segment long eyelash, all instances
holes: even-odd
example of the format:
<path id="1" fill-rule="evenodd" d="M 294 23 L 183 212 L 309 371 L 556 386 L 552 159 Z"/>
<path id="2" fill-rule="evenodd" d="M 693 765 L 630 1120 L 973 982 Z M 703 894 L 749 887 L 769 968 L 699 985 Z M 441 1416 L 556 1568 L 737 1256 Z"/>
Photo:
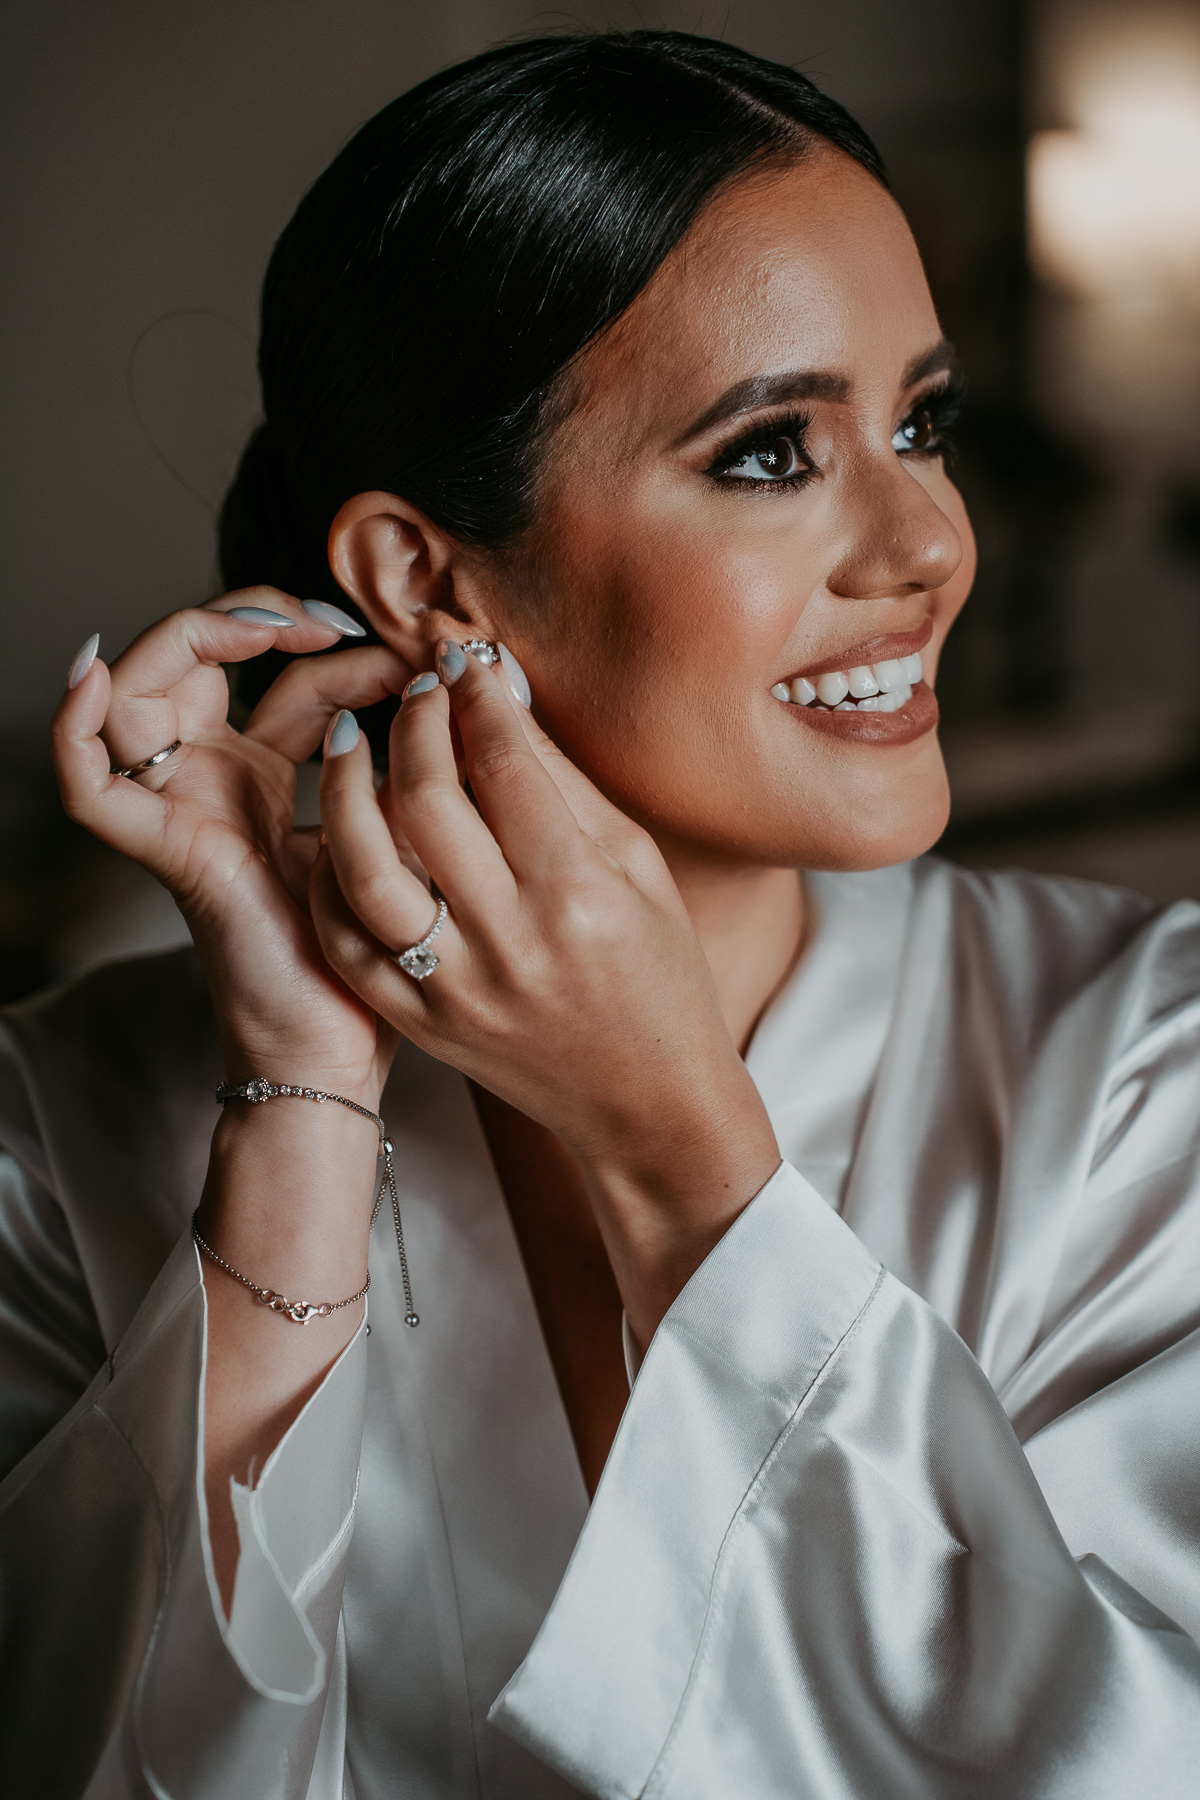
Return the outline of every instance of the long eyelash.
<path id="1" fill-rule="evenodd" d="M 908 417 L 919 411 L 927 411 L 934 429 L 935 443 L 927 449 L 926 454 L 940 456 L 946 464 L 952 462 L 957 452 L 957 445 L 952 432 L 961 415 L 966 399 L 966 384 L 962 374 L 955 374 L 921 396 L 910 409 Z"/>
<path id="2" fill-rule="evenodd" d="M 792 441 L 799 456 L 806 459 L 805 436 L 812 422 L 812 414 L 791 411 L 764 419 L 760 418 L 721 448 L 706 472 L 711 477 L 718 480 L 732 467 L 759 448 L 785 437 Z M 812 467 L 803 467 L 789 476 L 776 480 L 748 477 L 741 477 L 727 485 L 742 491 L 792 491 L 806 484 L 812 477 Z"/>

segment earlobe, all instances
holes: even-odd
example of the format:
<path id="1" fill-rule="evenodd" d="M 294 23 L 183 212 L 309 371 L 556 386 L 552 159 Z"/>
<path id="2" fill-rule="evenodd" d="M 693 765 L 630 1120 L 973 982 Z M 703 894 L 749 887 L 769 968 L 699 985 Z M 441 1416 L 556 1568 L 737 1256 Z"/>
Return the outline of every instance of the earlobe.
<path id="1" fill-rule="evenodd" d="M 434 618 L 464 618 L 455 598 L 453 577 L 454 543 L 417 509 L 395 495 L 378 491 L 358 494 L 341 507 L 329 531 L 328 552 L 331 569 L 340 586 L 353 599 L 380 637 L 415 662 L 425 660 L 439 631 L 433 625 Z"/>

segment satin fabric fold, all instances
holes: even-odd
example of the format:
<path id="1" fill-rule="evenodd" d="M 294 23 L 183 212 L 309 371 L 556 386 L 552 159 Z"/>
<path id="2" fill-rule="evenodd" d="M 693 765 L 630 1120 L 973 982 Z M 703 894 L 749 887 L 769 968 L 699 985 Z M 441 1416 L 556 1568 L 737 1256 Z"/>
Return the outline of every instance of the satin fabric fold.
<path id="1" fill-rule="evenodd" d="M 4 1632 L 0 1672 L 0 1768 L 13 1795 L 349 1800 L 560 1800 L 567 1795 L 934 1796 L 1191 1794 L 1200 1714 L 1200 912 L 1076 882 L 969 874 L 930 859 L 890 871 L 806 878 L 818 925 L 805 960 L 762 1022 L 747 1055 L 788 1164 L 742 1216 L 674 1305 L 644 1361 L 595 1503 L 589 1508 L 519 1254 L 464 1082 L 405 1046 L 385 1097 L 423 1326 L 406 1330 L 392 1245 L 372 1246 L 371 1323 L 279 1446 L 271 1478 L 238 1499 L 248 1555 L 232 1632 L 213 1606 L 201 1492 L 203 1289 L 185 1229 L 202 1180 L 219 1057 L 195 959 L 177 954 L 101 971 L 73 990 L 11 1011 L 0 1041 L 0 1439 L 12 1470 L 0 1489 Z"/>

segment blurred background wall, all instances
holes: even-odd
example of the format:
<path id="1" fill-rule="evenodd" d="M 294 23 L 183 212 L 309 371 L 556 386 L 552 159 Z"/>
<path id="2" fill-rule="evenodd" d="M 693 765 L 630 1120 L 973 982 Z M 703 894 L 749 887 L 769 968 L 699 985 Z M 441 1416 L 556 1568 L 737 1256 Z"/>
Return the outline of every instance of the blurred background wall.
<path id="1" fill-rule="evenodd" d="M 958 471 L 982 540 L 978 593 L 952 638 L 939 687 L 956 803 L 944 850 L 967 861 L 1021 864 L 1124 882 L 1166 899 L 1200 890 L 1200 6 L 1189 0 L 673 0 L 544 7 L 522 0 L 113 0 L 8 0 L 0 15 L 0 125 L 7 206 L 7 254 L 0 282 L 0 436 L 4 651 L 0 664 L 0 998 L 13 997 L 110 955 L 178 939 L 181 926 L 164 896 L 75 831 L 59 814 L 46 751 L 46 727 L 71 655 L 96 628 L 110 656 L 156 615 L 215 593 L 214 510 L 257 411 L 253 351 L 257 290 L 273 241 L 302 191 L 371 111 L 436 69 L 511 35 L 573 27 L 658 25 L 720 36 L 801 68 L 860 116 L 880 144 L 920 241 L 946 328 L 959 344 L 973 387 Z"/>

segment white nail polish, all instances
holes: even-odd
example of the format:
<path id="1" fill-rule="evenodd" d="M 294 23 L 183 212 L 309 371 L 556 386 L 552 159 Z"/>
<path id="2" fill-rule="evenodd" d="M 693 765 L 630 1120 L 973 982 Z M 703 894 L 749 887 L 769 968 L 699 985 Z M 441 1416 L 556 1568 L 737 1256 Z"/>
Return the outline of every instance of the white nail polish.
<path id="1" fill-rule="evenodd" d="M 499 659 L 514 697 L 526 709 L 531 709 L 531 692 L 528 680 L 518 661 L 502 642 L 497 647 Z"/>
<path id="2" fill-rule="evenodd" d="M 318 624 L 332 629 L 345 636 L 364 637 L 366 633 L 364 628 L 340 608 L 330 603 L 315 599 L 301 601 L 301 606 L 303 611 Z"/>
<path id="3" fill-rule="evenodd" d="M 334 718 L 328 732 L 325 745 L 325 756 L 336 757 L 347 753 L 355 748 L 359 737 L 359 727 L 352 712 L 342 709 Z"/>
<path id="4" fill-rule="evenodd" d="M 292 628 L 296 622 L 292 619 L 273 610 L 254 606 L 239 606 L 228 610 L 227 616 L 239 621 L 270 628 Z"/>
<path id="5" fill-rule="evenodd" d="M 78 686 L 87 675 L 97 655 L 99 643 L 99 633 L 94 633 L 86 641 L 77 653 L 69 668 L 66 684 L 68 690 L 72 690 Z"/>

